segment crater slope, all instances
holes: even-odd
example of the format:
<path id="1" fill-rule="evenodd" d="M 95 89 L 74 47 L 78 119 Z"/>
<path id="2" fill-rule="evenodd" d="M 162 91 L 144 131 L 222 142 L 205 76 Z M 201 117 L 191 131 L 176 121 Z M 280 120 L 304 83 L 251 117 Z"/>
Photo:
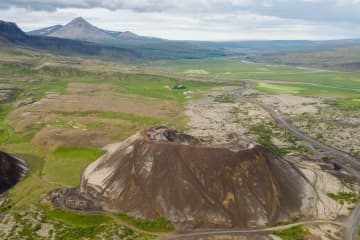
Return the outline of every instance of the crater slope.
<path id="1" fill-rule="evenodd" d="M 21 160 L 11 156 L 5 153 L 0 151 L 0 194 L 2 194 L 15 185 L 22 178 L 23 178 L 27 170 L 27 168 L 26 163 Z"/>
<path id="2" fill-rule="evenodd" d="M 80 193 L 93 201 L 105 211 L 125 213 L 132 216 L 150 219 L 161 217 L 165 218 L 177 227 L 177 229 L 214 227 L 251 227 L 267 225 L 299 214 L 302 203 L 301 199 L 306 195 L 305 190 L 308 183 L 303 175 L 290 163 L 260 146 L 253 146 L 245 149 L 235 142 L 231 144 L 215 146 L 200 144 L 198 139 L 166 127 L 157 127 L 148 129 L 133 136 L 122 143 L 110 146 L 108 153 L 85 169 L 81 180 Z"/>

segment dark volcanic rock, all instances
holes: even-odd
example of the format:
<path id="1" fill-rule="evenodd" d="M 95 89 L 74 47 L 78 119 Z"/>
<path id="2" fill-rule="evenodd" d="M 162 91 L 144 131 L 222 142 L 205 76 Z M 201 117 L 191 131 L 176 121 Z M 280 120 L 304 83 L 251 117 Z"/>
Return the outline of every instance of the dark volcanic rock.
<path id="1" fill-rule="evenodd" d="M 201 142 L 193 136 L 181 133 L 173 129 L 170 129 L 166 127 L 155 127 L 150 131 L 146 131 L 146 135 L 150 140 L 155 141 L 168 141 L 180 144 L 192 145 Z"/>
<path id="2" fill-rule="evenodd" d="M 179 229 L 190 227 L 247 227 L 267 225 L 288 217 L 299 214 L 305 187 L 307 182 L 303 175 L 291 164 L 260 146 L 249 149 L 236 150 L 223 146 L 214 146 L 197 144 L 195 138 L 164 127 L 147 130 L 137 134 L 110 150 L 107 154 L 85 169 L 81 182 L 81 193 L 91 198 L 105 210 L 124 213 L 138 217 L 153 219 L 159 217 L 165 217 Z"/>
<path id="3" fill-rule="evenodd" d="M 87 198 L 85 194 L 80 194 L 80 189 L 78 188 L 73 188 L 71 189 L 58 189 L 53 191 L 46 194 L 42 200 L 43 203 L 49 203 L 53 206 L 59 208 L 75 210 L 80 211 L 101 211 L 101 207 L 97 206 L 93 200 Z"/>
<path id="4" fill-rule="evenodd" d="M 3 152 L 0 152 L 0 194 L 4 193 L 5 192 L 12 187 L 20 180 L 23 178 L 26 173 L 27 169 L 26 163 L 21 160 L 11 156 Z"/>

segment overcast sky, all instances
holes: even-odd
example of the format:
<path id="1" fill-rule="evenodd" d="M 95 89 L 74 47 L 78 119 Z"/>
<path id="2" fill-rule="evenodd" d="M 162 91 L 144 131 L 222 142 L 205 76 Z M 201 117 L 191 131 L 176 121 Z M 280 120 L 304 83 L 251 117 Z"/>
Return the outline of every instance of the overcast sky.
<path id="1" fill-rule="evenodd" d="M 80 15 L 93 24 L 104 29 L 122 31 L 129 30 L 142 35 L 182 40 L 236 40 L 259 39 L 323 39 L 360 38 L 360 0 L 196 0 L 104 0 L 1 0 L 0 5 L 0 20 L 16 22 L 25 31 L 31 30 L 58 24 L 65 24 Z"/>

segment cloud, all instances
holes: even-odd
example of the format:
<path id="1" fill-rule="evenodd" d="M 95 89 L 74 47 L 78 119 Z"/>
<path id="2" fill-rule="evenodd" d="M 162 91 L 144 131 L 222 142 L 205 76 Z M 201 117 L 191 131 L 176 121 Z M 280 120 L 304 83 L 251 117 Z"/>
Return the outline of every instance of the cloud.
<path id="1" fill-rule="evenodd" d="M 20 7 L 29 9 L 54 11 L 59 8 L 105 8 L 111 10 L 127 9 L 144 12 L 160 12 L 168 9 L 189 10 L 193 10 L 197 9 L 201 10 L 228 9 L 235 7 L 240 7 L 249 5 L 254 2 L 251 0 L 198 0 L 200 1 L 186 0 L 179 1 L 177 0 L 113 0 L 109 1 L 95 0 L 55 0 L 51 1 L 45 0 L 1 0 L 0 7 L 4 8 L 13 7 Z"/>
<path id="2" fill-rule="evenodd" d="M 325 39 L 348 38 L 359 37 L 360 28 L 357 24 L 316 22 L 293 19 L 288 19 L 272 16 L 260 15 L 249 11 L 223 12 L 199 12 L 195 14 L 191 12 L 137 12 L 130 10 L 109 10 L 102 8 L 83 9 L 75 8 L 69 8 L 59 9 L 53 12 L 28 10 L 23 8 L 12 8 L 5 10 L 0 10 L 0 15 L 3 20 L 16 22 L 23 30 L 27 31 L 58 24 L 65 24 L 70 21 L 75 17 L 82 16 L 93 24 L 101 28 L 112 30 L 123 31 L 129 30 L 141 35 L 159 37 L 175 40 L 240 40 L 263 39 Z"/>
<path id="3" fill-rule="evenodd" d="M 46 0 L 1 0 L 0 4 L 0 8 L 4 9 L 14 7 L 35 10 L 56 11 L 57 9 L 72 8 L 87 9 L 98 8 L 102 8 L 114 11 L 119 10 L 130 10 L 140 12 L 185 12 L 201 13 L 205 12 L 212 13 L 235 13 L 239 11 L 247 11 L 261 15 L 280 17 L 280 18 L 310 20 L 323 21 L 337 21 L 360 22 L 360 0 L 195 0 L 111 0 L 107 1 L 99 0 L 54 0 L 50 1 Z"/>
<path id="4" fill-rule="evenodd" d="M 76 17 L 82 16 L 100 27 L 112 30 L 130 30 L 141 34 L 173 39 L 215 40 L 254 39 L 322 39 L 360 37 L 360 0 L 195 0 L 110 0 L 104 1 L 92 0 L 0 0 L 0 19 L 16 22 L 26 30 L 30 30 L 57 24 L 64 24 Z"/>

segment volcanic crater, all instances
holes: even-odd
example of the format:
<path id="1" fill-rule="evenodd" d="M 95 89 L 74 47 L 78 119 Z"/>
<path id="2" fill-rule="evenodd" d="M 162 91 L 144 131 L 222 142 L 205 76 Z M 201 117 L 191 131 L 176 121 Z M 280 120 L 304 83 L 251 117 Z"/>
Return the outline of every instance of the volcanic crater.
<path id="1" fill-rule="evenodd" d="M 27 166 L 25 162 L 21 160 L 6 153 L 0 151 L 0 194 L 2 194 L 18 183 L 25 175 L 27 171 Z"/>
<path id="2" fill-rule="evenodd" d="M 79 189 L 53 193 L 49 195 L 51 201 L 67 208 L 81 210 L 101 210 L 110 212 L 127 214 L 136 217 L 148 219 L 165 218 L 179 230 L 192 228 L 229 227 L 245 228 L 269 225 L 299 214 L 302 204 L 302 199 L 306 194 L 305 189 L 308 183 L 306 179 L 299 170 L 290 163 L 259 145 L 252 145 L 244 148 L 235 141 L 231 144 L 221 145 L 213 145 L 203 144 L 195 137 L 181 133 L 167 127 L 154 127 L 138 133 L 123 142 L 109 146 L 105 155 L 90 165 L 84 170 Z"/>

